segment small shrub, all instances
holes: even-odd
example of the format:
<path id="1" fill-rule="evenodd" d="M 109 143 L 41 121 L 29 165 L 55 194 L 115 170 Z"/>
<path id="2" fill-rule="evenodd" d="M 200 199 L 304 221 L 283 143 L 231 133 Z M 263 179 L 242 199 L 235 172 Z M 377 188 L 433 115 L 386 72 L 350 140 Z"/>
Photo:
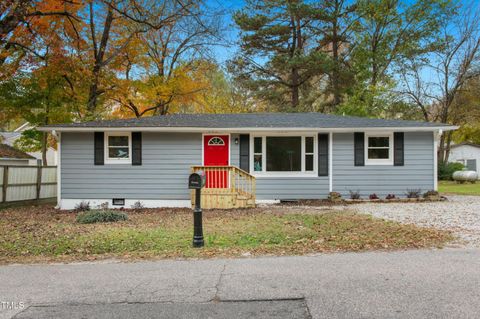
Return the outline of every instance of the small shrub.
<path id="1" fill-rule="evenodd" d="M 386 199 L 387 200 L 391 200 L 396 199 L 396 198 L 395 194 L 387 194 Z"/>
<path id="2" fill-rule="evenodd" d="M 350 190 L 349 192 L 350 194 L 350 198 L 353 200 L 357 200 L 361 198 L 360 192 L 357 190 L 358 191 L 354 191 Z"/>
<path id="3" fill-rule="evenodd" d="M 421 190 L 422 189 L 407 189 L 407 191 L 405 195 L 408 197 L 406 198 L 415 199 L 420 198 Z"/>
<path id="4" fill-rule="evenodd" d="M 369 197 L 370 200 L 377 200 L 380 198 L 374 193 L 372 194 L 370 194 Z"/>
<path id="5" fill-rule="evenodd" d="M 136 201 L 132 206 L 131 204 L 131 208 L 135 210 L 139 210 L 144 208 L 144 206 L 141 201 Z"/>
<path id="6" fill-rule="evenodd" d="M 336 192 L 330 192 L 328 198 L 331 201 L 337 202 L 335 201 L 341 201 L 342 197 L 340 193 Z"/>
<path id="7" fill-rule="evenodd" d="M 128 215 L 123 212 L 119 212 L 111 210 L 94 210 L 82 213 L 77 216 L 77 222 L 83 224 L 88 224 L 102 222 L 111 222 L 124 221 L 128 219 Z"/>
<path id="8" fill-rule="evenodd" d="M 440 195 L 438 191 L 430 190 L 426 192 L 423 195 L 424 198 L 432 200 L 436 200 L 440 199 Z"/>
<path id="9" fill-rule="evenodd" d="M 441 180 L 453 180 L 452 176 L 455 171 L 460 171 L 464 169 L 465 167 L 462 163 L 454 162 L 450 162 L 448 163 L 440 163 L 438 166 L 438 179 Z"/>
<path id="10" fill-rule="evenodd" d="M 84 211 L 88 211 L 92 208 L 90 208 L 90 203 L 86 201 L 83 201 L 75 205 L 75 210 L 80 212 Z"/>

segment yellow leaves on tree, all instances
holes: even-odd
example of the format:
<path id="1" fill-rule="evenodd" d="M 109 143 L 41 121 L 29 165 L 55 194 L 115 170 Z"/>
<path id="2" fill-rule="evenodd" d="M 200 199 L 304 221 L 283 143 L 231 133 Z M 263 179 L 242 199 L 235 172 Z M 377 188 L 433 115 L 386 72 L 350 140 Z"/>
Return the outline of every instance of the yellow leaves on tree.
<path id="1" fill-rule="evenodd" d="M 191 105 L 196 101 L 201 98 L 201 93 L 209 88 L 210 84 L 208 80 L 205 76 L 208 72 L 211 65 L 203 61 L 198 61 L 188 64 L 181 64 L 173 70 L 169 77 L 156 75 L 150 75 L 140 80 L 119 79 L 117 83 L 117 88 L 112 94 L 113 106 L 113 115 L 120 117 L 138 117 L 154 115 L 161 115 L 180 110 Z"/>

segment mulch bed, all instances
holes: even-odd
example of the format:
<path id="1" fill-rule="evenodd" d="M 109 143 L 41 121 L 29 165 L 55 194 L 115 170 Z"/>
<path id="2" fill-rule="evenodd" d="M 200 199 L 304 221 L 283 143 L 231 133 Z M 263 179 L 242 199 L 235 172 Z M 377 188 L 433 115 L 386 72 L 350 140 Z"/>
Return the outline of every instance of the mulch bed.
<path id="1" fill-rule="evenodd" d="M 368 203 L 398 203 L 431 202 L 448 201 L 447 197 L 441 195 L 440 199 L 414 198 L 409 198 L 383 199 L 369 200 L 371 199 L 360 199 L 356 200 L 350 199 L 344 199 L 337 201 L 333 201 L 326 199 L 319 199 L 297 200 L 290 200 L 282 201 L 279 203 L 273 205 L 278 206 L 307 206 L 320 207 L 324 206 L 329 207 L 329 206 L 350 205 Z"/>

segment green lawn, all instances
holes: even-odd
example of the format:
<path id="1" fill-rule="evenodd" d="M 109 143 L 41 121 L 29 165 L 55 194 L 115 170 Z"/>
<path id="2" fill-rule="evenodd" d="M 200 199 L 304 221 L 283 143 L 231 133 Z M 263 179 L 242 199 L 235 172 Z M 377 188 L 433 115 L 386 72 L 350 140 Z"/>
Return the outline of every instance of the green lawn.
<path id="1" fill-rule="evenodd" d="M 212 210 L 204 212 L 205 247 L 201 249 L 191 248 L 192 230 L 192 211 L 187 209 L 147 209 L 135 212 L 130 211 L 128 220 L 114 223 L 80 224 L 75 221 L 77 213 L 55 211 L 52 206 L 43 205 L 35 207 L 9 208 L 0 211 L 0 263 L 87 260 L 109 258 L 137 259 L 142 258 L 224 257 L 248 255 L 297 255 L 319 252 L 382 250 L 430 247 L 441 247 L 447 242 L 453 239 L 449 232 L 401 224 L 347 211 L 337 211 L 325 213 L 298 211 L 283 207 L 247 209 L 239 210 Z"/>
<path id="2" fill-rule="evenodd" d="M 471 195 L 480 195 L 480 181 L 474 184 L 469 183 L 459 184 L 455 182 L 451 181 L 440 181 L 439 184 L 439 192 L 445 194 Z"/>

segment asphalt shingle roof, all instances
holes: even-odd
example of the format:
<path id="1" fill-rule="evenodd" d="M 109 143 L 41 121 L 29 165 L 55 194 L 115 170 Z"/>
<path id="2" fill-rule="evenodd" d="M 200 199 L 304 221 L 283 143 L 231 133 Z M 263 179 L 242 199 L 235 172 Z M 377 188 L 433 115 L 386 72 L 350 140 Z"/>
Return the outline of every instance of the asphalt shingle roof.
<path id="1" fill-rule="evenodd" d="M 35 159 L 34 157 L 26 153 L 11 146 L 4 144 L 0 144 L 0 158 L 17 159 Z"/>
<path id="2" fill-rule="evenodd" d="M 108 120 L 66 124 L 59 124 L 46 126 L 43 128 L 104 128 L 143 127 L 179 127 L 202 128 L 317 128 L 346 128 L 369 127 L 429 127 L 450 126 L 446 124 L 415 121 L 375 119 L 361 117 L 343 116 L 319 113 L 241 113 L 239 114 L 177 114 L 161 116 L 156 116 L 140 118 Z"/>

